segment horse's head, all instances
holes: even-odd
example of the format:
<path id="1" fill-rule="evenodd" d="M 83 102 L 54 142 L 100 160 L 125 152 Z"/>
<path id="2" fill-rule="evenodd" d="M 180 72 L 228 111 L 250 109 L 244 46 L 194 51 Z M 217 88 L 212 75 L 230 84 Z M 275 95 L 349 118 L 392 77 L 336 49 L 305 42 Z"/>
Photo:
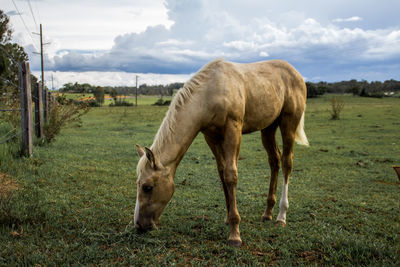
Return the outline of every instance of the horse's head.
<path id="1" fill-rule="evenodd" d="M 137 144 L 138 153 L 140 157 L 137 168 L 137 173 L 138 177 L 137 182 L 137 195 L 134 218 L 135 227 L 139 230 L 149 230 L 155 227 L 155 224 L 158 220 L 162 212 L 174 193 L 174 188 L 173 175 L 168 168 L 165 168 L 154 155 L 151 149 L 145 147 L 145 151 Z"/>

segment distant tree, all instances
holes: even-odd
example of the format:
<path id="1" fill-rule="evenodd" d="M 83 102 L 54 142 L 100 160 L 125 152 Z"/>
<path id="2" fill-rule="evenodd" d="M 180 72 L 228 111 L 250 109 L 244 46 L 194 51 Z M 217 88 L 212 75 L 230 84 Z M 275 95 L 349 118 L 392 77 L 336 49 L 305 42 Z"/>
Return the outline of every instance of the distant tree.
<path id="1" fill-rule="evenodd" d="M 1 9 L 0 11 L 0 43 L 3 44 L 10 42 L 12 37 L 12 31 L 10 27 L 9 26 L 9 18 Z"/>
<path id="2" fill-rule="evenodd" d="M 167 85 L 167 87 L 166 88 L 168 92 L 168 95 L 172 96 L 174 92 L 174 90 L 177 90 L 183 87 L 184 84 L 182 83 L 174 83 Z"/>
<path id="3" fill-rule="evenodd" d="M 11 28 L 9 24 L 9 17 L 0 9 L 0 77 L 3 79 L 0 79 L 0 93 L 5 93 L 13 95 L 13 98 L 19 98 L 19 89 L 11 85 L 18 85 L 19 81 L 19 63 L 28 60 L 27 54 L 22 47 L 15 43 L 11 43 L 12 33 Z"/>
<path id="4" fill-rule="evenodd" d="M 117 101 L 118 92 L 113 88 L 111 89 L 110 89 L 109 93 L 112 98 L 113 98 L 115 104 Z"/>
<path id="5" fill-rule="evenodd" d="M 314 98 L 320 96 L 318 95 L 323 95 L 325 92 L 323 88 L 324 88 L 323 86 L 319 87 L 319 86 L 315 84 L 310 82 L 306 82 L 307 92 L 307 98 Z"/>
<path id="6" fill-rule="evenodd" d="M 8 16 L 0 9 L 0 104 L 2 108 L 11 109 L 16 109 L 20 108 L 19 70 L 19 64 L 29 59 L 23 47 L 15 43 L 12 43 L 12 30 L 9 24 L 10 21 Z M 15 134 L 20 123 L 20 115 L 16 112 L 0 112 L 0 120 L 8 122 L 12 127 Z M 31 75 L 31 82 L 35 82 L 34 76 Z"/>
<path id="7" fill-rule="evenodd" d="M 99 86 L 98 86 L 94 89 L 93 93 L 97 103 L 102 104 L 104 103 L 104 88 Z"/>
<path id="8" fill-rule="evenodd" d="M 355 80 L 354 79 L 349 81 L 349 88 L 348 92 L 352 93 L 354 95 L 358 95 L 360 94 L 362 89 L 361 90 L 361 85 Z"/>

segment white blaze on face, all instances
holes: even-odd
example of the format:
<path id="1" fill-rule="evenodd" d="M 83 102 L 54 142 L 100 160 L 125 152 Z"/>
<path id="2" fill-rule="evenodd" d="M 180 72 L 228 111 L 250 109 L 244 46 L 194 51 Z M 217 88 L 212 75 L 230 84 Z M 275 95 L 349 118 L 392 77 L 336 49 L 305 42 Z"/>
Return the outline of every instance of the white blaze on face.
<path id="1" fill-rule="evenodd" d="M 139 198 L 137 194 L 135 209 L 134 214 L 134 219 L 135 225 L 138 221 L 139 217 Z"/>
<path id="2" fill-rule="evenodd" d="M 277 221 L 286 222 L 286 212 L 289 206 L 288 197 L 288 184 L 287 182 L 286 184 L 284 179 L 283 182 L 282 194 L 279 206 L 279 213 L 277 217 Z"/>

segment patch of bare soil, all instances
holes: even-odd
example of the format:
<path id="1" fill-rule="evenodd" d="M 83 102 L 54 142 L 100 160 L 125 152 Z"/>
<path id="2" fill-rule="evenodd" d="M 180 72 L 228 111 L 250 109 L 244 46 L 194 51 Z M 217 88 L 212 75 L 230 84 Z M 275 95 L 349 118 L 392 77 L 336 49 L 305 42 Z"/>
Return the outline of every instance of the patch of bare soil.
<path id="1" fill-rule="evenodd" d="M 18 183 L 8 175 L 0 172 L 0 197 L 7 197 L 14 191 L 18 190 Z"/>

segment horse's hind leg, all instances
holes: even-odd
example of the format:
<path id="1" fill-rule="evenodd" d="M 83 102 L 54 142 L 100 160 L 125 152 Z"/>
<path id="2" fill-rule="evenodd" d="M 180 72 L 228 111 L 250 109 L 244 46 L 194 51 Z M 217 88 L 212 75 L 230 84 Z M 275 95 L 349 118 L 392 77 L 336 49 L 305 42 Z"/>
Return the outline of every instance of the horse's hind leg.
<path id="1" fill-rule="evenodd" d="M 295 138 L 295 134 L 297 126 L 300 120 L 300 116 L 298 119 L 296 116 L 285 115 L 281 118 L 280 127 L 283 143 L 282 166 L 284 179 L 283 181 L 282 194 L 279 206 L 279 213 L 276 221 L 284 226 L 286 225 L 286 212 L 289 206 L 288 197 L 288 191 L 289 177 L 292 171 L 293 165 L 293 149 Z"/>
<path id="2" fill-rule="evenodd" d="M 278 146 L 276 140 L 275 136 L 278 125 L 277 120 L 273 124 L 266 128 L 261 131 L 262 143 L 268 154 L 268 161 L 270 166 L 271 172 L 271 177 L 268 196 L 267 201 L 267 207 L 262 217 L 262 221 L 272 220 L 272 211 L 275 205 L 276 201 L 276 194 L 278 175 L 279 175 L 280 163 L 281 154 Z"/>

